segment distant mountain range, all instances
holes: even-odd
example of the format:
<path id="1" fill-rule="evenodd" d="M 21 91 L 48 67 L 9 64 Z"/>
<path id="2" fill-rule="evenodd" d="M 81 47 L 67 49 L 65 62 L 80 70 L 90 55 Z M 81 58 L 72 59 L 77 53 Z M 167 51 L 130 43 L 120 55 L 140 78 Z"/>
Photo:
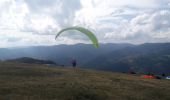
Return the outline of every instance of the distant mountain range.
<path id="1" fill-rule="evenodd" d="M 71 66 L 70 62 L 73 58 L 77 60 L 79 68 L 80 67 L 89 68 L 103 70 L 113 71 L 126 72 L 130 71 L 141 72 L 164 73 L 170 73 L 170 43 L 148 43 L 140 45 L 124 44 L 113 44 L 109 43 L 111 44 L 100 44 L 100 48 L 97 49 L 92 46 L 93 45 L 87 44 L 65 45 L 47 46 L 26 47 L 20 48 L 4 48 L 0 49 L 0 58 L 1 60 L 14 59 L 24 57 L 28 57 L 36 59 L 49 60 L 53 61 L 60 65 Z"/>
<path id="2" fill-rule="evenodd" d="M 53 65 L 57 65 L 55 62 L 47 60 L 43 60 L 35 59 L 26 57 L 22 57 L 20 58 L 13 59 L 7 60 L 5 61 L 8 62 L 12 62 L 21 63 L 25 63 L 38 64 L 44 64 Z"/>
<path id="3" fill-rule="evenodd" d="M 148 72 L 161 74 L 162 73 L 170 73 L 170 43 L 156 43 L 152 44 L 150 43 L 146 43 L 148 44 L 137 45 L 139 46 L 128 47 L 111 52 L 104 55 L 101 55 L 92 60 L 93 61 L 88 62 L 90 68 L 91 67 L 93 66 L 94 69 L 108 70 L 115 71 L 127 72 L 128 71 L 143 72 L 148 73 Z"/>
<path id="4" fill-rule="evenodd" d="M 110 52 L 127 47 L 130 47 L 134 45 L 128 44 L 102 44 L 101 43 L 100 48 L 97 49 L 92 46 L 93 45 L 87 44 L 77 44 L 75 45 L 66 45 L 48 46 L 42 46 L 28 47 L 18 48 L 0 49 L 0 58 L 1 60 L 14 59 L 24 57 L 28 57 L 38 59 L 46 60 L 50 60 L 55 62 L 61 65 L 66 65 L 66 66 L 70 65 L 70 61 L 74 58 L 77 59 L 79 67 L 80 66 L 81 66 L 92 60 L 100 55 L 109 53 Z"/>

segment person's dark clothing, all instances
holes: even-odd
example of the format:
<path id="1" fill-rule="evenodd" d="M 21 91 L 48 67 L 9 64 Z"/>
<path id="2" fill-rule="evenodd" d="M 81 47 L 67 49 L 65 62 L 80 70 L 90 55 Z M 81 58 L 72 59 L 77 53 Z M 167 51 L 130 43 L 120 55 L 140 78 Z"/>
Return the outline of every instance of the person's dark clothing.
<path id="1" fill-rule="evenodd" d="M 72 66 L 75 67 L 76 67 L 76 63 L 77 65 L 76 60 L 72 60 Z"/>

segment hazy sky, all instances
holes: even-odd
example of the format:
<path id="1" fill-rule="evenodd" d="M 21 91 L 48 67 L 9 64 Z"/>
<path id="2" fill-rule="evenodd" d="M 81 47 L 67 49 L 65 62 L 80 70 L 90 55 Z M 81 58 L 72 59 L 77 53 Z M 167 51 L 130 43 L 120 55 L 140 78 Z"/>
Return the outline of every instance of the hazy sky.
<path id="1" fill-rule="evenodd" d="M 63 34 L 61 37 L 56 40 L 54 38 L 56 33 L 61 29 L 70 26 L 82 26 L 88 28 L 93 31 L 98 38 L 100 43 L 125 43 L 125 42 L 138 44 L 148 42 L 170 42 L 170 0 L 0 0 L 0 47 L 22 46 L 41 45 L 69 44 L 80 43 L 89 43 L 88 39 L 84 35 L 72 32 Z"/>

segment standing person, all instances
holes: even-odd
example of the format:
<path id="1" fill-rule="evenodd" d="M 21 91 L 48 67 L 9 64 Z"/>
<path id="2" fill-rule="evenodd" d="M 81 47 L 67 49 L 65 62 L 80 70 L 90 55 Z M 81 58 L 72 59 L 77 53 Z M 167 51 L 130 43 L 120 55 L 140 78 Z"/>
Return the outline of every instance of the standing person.
<path id="1" fill-rule="evenodd" d="M 76 60 L 74 58 L 71 63 L 72 63 L 72 67 L 74 67 L 75 68 L 77 64 Z"/>

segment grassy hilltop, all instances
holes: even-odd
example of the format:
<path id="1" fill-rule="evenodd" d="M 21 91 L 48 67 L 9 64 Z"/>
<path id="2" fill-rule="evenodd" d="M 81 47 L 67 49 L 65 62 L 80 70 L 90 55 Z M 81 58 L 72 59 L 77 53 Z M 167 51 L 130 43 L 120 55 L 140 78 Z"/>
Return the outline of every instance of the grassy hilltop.
<path id="1" fill-rule="evenodd" d="M 170 100 L 170 81 L 166 80 L 154 80 L 156 79 L 150 80 L 142 79 L 138 76 L 126 75 L 128 74 L 115 73 L 96 71 L 80 69 L 64 68 L 51 68 L 44 65 L 29 64 L 9 63 L 0 63 L 0 100 Z"/>

